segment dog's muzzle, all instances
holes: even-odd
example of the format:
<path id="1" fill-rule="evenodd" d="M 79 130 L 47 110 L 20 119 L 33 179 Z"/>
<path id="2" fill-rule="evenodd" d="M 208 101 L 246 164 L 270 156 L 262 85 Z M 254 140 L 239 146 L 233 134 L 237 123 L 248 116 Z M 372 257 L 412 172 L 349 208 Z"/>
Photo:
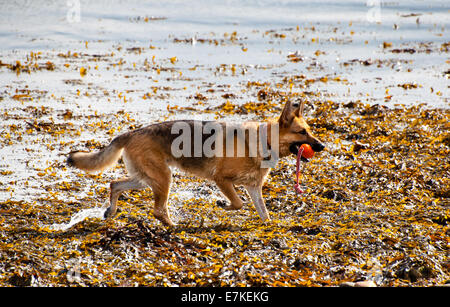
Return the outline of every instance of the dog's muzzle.
<path id="1" fill-rule="evenodd" d="M 321 143 L 317 143 L 312 145 L 310 144 L 312 148 L 315 152 L 319 152 L 325 149 L 325 146 Z"/>

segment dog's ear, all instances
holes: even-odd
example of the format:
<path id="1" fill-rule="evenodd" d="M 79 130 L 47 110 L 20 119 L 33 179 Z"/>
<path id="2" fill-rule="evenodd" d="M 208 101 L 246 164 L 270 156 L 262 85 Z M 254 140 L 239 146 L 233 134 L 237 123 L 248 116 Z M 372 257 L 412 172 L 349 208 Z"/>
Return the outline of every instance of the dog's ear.
<path id="1" fill-rule="evenodd" d="M 294 117 L 294 111 L 298 111 L 296 109 L 290 101 L 288 101 L 285 105 L 280 116 L 279 121 L 278 119 L 280 127 L 289 127 Z"/>
<path id="2" fill-rule="evenodd" d="M 295 112 L 295 116 L 298 117 L 302 117 L 303 115 L 305 101 L 302 99 L 300 100 L 294 104 L 292 106 L 296 108 Z"/>

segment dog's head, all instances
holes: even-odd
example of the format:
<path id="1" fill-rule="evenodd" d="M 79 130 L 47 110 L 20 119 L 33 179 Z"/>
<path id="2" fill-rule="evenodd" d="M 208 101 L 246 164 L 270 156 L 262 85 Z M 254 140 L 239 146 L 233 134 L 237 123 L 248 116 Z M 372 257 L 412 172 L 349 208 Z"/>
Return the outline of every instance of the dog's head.
<path id="1" fill-rule="evenodd" d="M 279 125 L 279 148 L 280 158 L 292 154 L 297 155 L 299 148 L 302 144 L 309 144 L 315 152 L 320 152 L 326 147 L 317 138 L 312 135 L 310 128 L 303 117 L 304 101 L 299 102 L 292 102 L 288 101 L 285 105 L 278 121 Z M 302 161 L 307 162 L 306 158 L 302 157 Z"/>

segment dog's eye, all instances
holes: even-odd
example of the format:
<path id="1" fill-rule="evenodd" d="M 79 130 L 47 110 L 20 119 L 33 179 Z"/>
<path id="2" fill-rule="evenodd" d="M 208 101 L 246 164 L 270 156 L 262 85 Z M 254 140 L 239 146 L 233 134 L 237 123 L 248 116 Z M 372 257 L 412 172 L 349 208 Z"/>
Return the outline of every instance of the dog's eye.
<path id="1" fill-rule="evenodd" d="M 299 107 L 299 103 L 292 103 L 292 107 L 297 108 Z"/>
<path id="2" fill-rule="evenodd" d="M 307 133 L 306 129 L 303 129 L 298 132 L 300 134 L 306 135 Z"/>

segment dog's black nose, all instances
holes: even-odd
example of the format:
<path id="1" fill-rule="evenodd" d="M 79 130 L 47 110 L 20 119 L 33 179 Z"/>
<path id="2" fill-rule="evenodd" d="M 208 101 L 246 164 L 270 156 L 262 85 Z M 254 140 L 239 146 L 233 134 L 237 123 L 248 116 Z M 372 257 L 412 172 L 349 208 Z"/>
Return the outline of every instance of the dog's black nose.
<path id="1" fill-rule="evenodd" d="M 312 149 L 316 152 L 318 152 L 322 151 L 325 147 L 322 143 L 317 143 L 312 145 Z"/>

